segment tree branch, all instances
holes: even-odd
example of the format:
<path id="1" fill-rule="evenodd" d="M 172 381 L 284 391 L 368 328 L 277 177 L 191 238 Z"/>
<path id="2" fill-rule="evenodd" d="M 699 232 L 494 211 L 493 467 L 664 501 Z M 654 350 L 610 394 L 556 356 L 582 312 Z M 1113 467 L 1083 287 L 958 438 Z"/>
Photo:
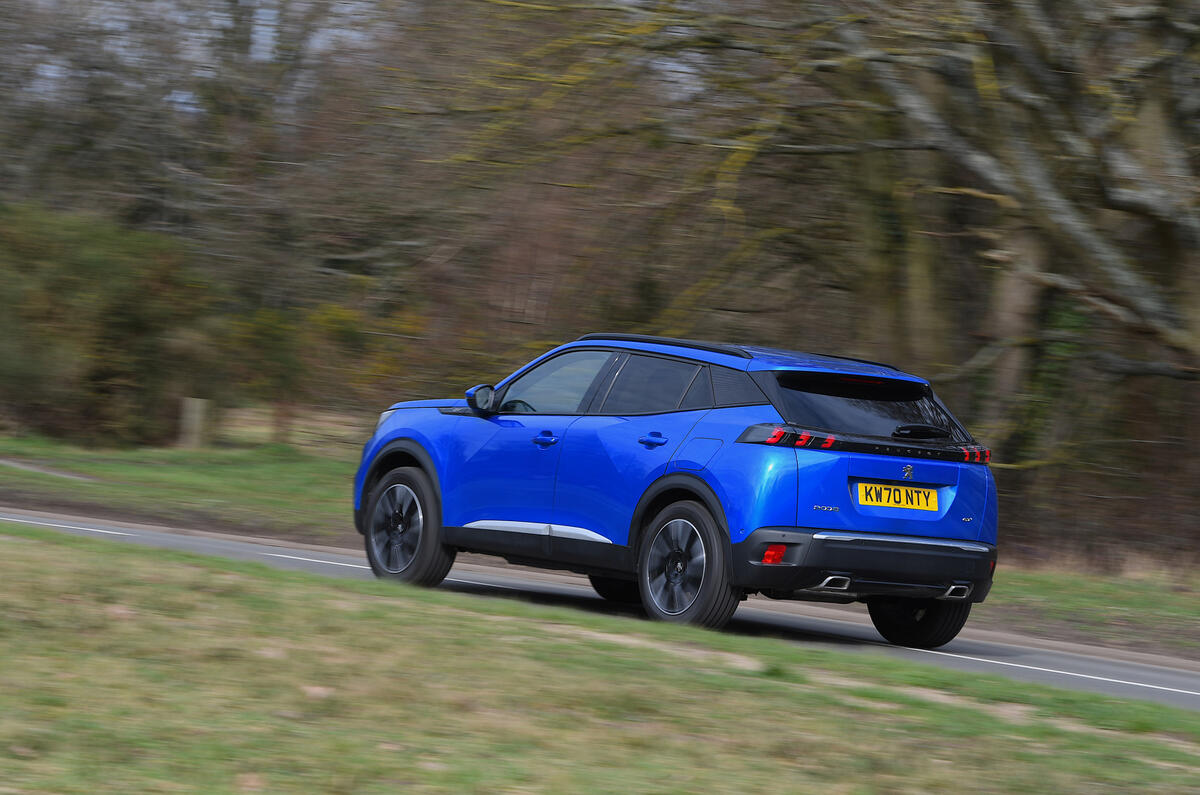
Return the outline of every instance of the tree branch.
<path id="1" fill-rule="evenodd" d="M 1143 279 L 1117 249 L 1094 230 L 1075 207 L 1055 187 L 1039 155 L 1019 133 L 1010 137 L 1010 142 L 1016 163 L 1023 180 L 1031 190 L 1030 195 L 1045 211 L 1048 218 L 1063 235 L 1094 261 L 1107 278 L 1124 294 L 1149 327 L 1171 346 L 1195 352 L 1196 342 L 1179 325 L 1174 311 L 1164 303 L 1155 287 Z"/>
<path id="2" fill-rule="evenodd" d="M 1194 381 L 1200 380 L 1200 368 L 1177 365 L 1163 361 L 1149 361 L 1129 359 L 1106 351 L 1094 349 L 1083 336 L 1069 332 L 1048 331 L 1036 335 L 1003 339 L 990 342 L 982 347 L 966 361 L 946 372 L 940 373 L 929 378 L 932 383 L 950 383 L 988 370 L 1006 350 L 1016 347 L 1034 347 L 1048 343 L 1073 343 L 1079 346 L 1074 353 L 1076 357 L 1086 361 L 1098 370 L 1123 377 L 1144 376 L 1164 377 L 1177 380 Z"/>
<path id="3" fill-rule="evenodd" d="M 874 151 L 895 150 L 935 150 L 940 148 L 936 142 L 927 140 L 899 141 L 888 140 L 872 141 L 863 141 L 852 144 L 813 144 L 807 145 L 785 144 L 768 144 L 752 147 L 742 141 L 731 139 L 708 138 L 675 132 L 666 139 L 673 143 L 711 147 L 721 149 L 753 149 L 762 154 L 811 155 L 857 154 Z"/>
<path id="4" fill-rule="evenodd" d="M 895 68 L 891 64 L 876 60 L 867 59 L 867 68 L 879 84 L 905 114 L 923 127 L 937 147 L 953 157 L 996 190 L 1015 197 L 1021 195 L 1021 190 L 1006 168 L 992 156 L 975 148 L 950 127 L 934 109 L 927 99 L 900 77 Z M 850 44 L 862 47 L 863 39 L 859 32 L 847 29 L 841 34 Z"/>
<path id="5" fill-rule="evenodd" d="M 1071 294 L 1088 307 L 1122 324 L 1142 331 L 1146 331 L 1145 320 L 1127 308 L 1101 295 L 1093 288 L 1074 278 L 1058 274 L 1036 271 L 1018 271 L 1022 276 L 1037 284 Z"/>

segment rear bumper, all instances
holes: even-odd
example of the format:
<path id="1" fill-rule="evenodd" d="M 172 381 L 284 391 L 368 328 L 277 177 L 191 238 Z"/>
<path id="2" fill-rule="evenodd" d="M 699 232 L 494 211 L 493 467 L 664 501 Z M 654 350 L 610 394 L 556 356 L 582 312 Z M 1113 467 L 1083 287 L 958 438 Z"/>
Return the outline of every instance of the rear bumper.
<path id="1" fill-rule="evenodd" d="M 990 590 L 996 557 L 996 546 L 974 541 L 861 533 L 801 528 L 767 527 L 753 531 L 743 542 L 732 545 L 734 584 L 783 598 L 804 598 L 850 601 L 879 595 L 952 598 L 982 603 Z M 782 543 L 786 549 L 780 564 L 765 564 L 761 562 L 769 545 Z"/>

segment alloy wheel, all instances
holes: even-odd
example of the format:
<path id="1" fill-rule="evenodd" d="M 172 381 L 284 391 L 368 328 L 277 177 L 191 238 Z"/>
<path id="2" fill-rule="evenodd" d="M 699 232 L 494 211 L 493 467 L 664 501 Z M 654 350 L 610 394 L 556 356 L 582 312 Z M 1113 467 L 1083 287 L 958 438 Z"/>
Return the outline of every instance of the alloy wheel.
<path id="1" fill-rule="evenodd" d="M 388 573 L 395 574 L 403 571 L 412 563 L 417 551 L 423 526 L 423 514 L 420 503 L 414 491 L 405 484 L 392 484 L 377 501 L 371 524 L 372 543 L 376 560 Z"/>
<path id="2" fill-rule="evenodd" d="M 668 615 L 679 615 L 688 609 L 696 599 L 703 583 L 707 564 L 704 543 L 697 528 L 690 522 L 680 517 L 669 521 L 659 528 L 652 542 L 646 562 L 646 570 L 644 575 L 647 579 L 649 594 L 658 608 Z"/>

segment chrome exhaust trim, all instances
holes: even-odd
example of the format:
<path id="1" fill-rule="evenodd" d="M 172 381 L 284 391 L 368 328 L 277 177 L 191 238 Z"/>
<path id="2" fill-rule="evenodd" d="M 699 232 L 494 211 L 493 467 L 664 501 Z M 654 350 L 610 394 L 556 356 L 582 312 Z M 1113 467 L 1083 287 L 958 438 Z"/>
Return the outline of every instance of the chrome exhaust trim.
<path id="1" fill-rule="evenodd" d="M 970 594 L 971 590 L 971 586 L 967 585 L 951 585 L 938 599 L 959 600 L 966 599 Z"/>
<path id="2" fill-rule="evenodd" d="M 811 590 L 824 590 L 847 591 L 850 585 L 850 577 L 839 575 L 827 576 L 820 584 L 819 584 Z"/>

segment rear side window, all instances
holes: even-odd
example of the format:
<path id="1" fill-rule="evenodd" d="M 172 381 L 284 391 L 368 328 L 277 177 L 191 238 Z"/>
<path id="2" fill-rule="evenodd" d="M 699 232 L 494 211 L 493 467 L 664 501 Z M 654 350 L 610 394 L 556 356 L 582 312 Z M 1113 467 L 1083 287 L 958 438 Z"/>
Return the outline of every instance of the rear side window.
<path id="1" fill-rule="evenodd" d="M 707 369 L 701 367 L 701 371 L 697 374 L 679 406 L 681 411 L 712 408 L 713 404 L 713 398 L 710 378 Z"/>
<path id="2" fill-rule="evenodd" d="M 627 414 L 652 413 L 674 411 L 700 369 L 698 365 L 670 359 L 633 355 L 621 368 L 611 389 L 600 410 L 601 414 Z"/>
<path id="3" fill-rule="evenodd" d="M 931 389 L 923 383 L 850 375 L 780 371 L 773 374 L 779 384 L 780 412 L 786 421 L 802 427 L 858 435 L 889 437 L 901 426 L 930 426 L 943 430 L 945 435 L 929 436 L 930 441 L 970 442 L 959 426 L 934 398 Z"/>
<path id="4" fill-rule="evenodd" d="M 767 398 L 753 380 L 748 373 L 730 368 L 713 365 L 711 370 L 715 404 L 719 406 L 730 406 L 764 404 L 768 402 Z"/>

